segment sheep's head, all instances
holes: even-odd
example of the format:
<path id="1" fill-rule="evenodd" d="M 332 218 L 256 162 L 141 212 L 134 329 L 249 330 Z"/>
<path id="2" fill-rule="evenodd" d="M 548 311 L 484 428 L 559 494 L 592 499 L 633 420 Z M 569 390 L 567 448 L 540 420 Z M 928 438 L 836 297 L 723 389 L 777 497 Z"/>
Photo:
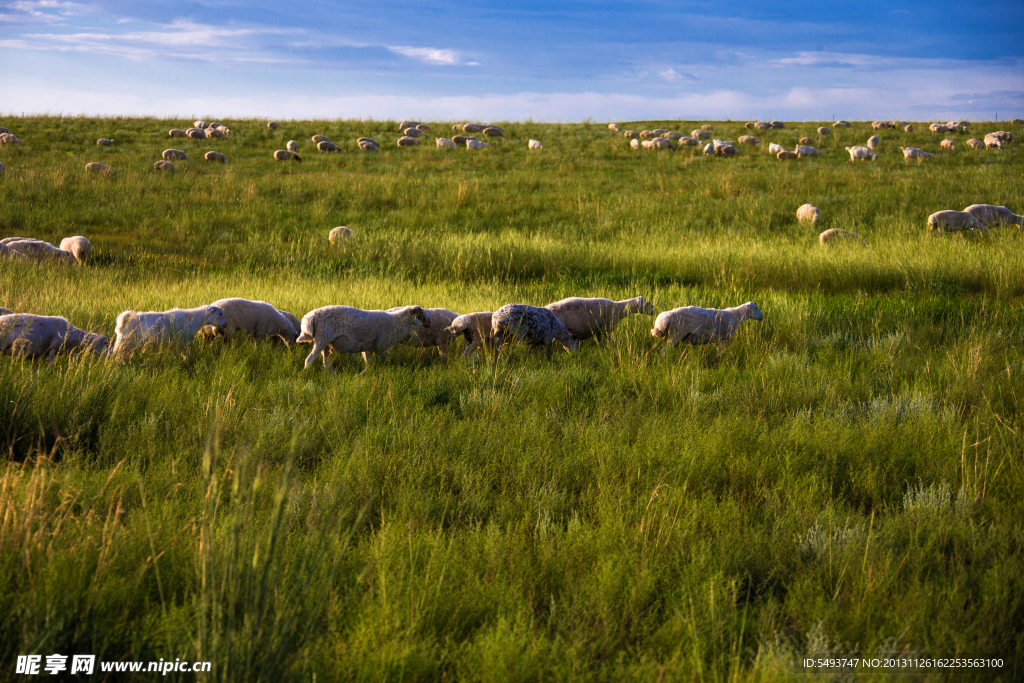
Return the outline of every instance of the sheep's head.
<path id="1" fill-rule="evenodd" d="M 207 324 L 217 328 L 221 328 L 226 327 L 227 323 L 224 314 L 223 309 L 219 307 L 210 305 L 206 309 L 206 322 Z"/>
<path id="2" fill-rule="evenodd" d="M 751 301 L 746 303 L 745 306 L 747 310 L 747 316 L 752 319 L 759 321 L 763 319 L 763 314 L 757 305 L 757 304 Z"/>
<path id="3" fill-rule="evenodd" d="M 651 336 L 660 338 L 665 337 L 667 333 L 666 330 L 658 327 L 653 327 L 650 332 Z"/>
<path id="4" fill-rule="evenodd" d="M 579 352 L 579 346 L 580 342 L 578 338 L 573 334 L 569 332 L 567 339 L 567 343 L 563 344 L 566 349 L 570 352 L 577 353 Z"/>
<path id="5" fill-rule="evenodd" d="M 408 306 L 397 310 L 403 315 L 409 317 L 409 321 L 412 326 L 430 328 L 430 319 L 426 312 L 419 306 Z"/>
<path id="6" fill-rule="evenodd" d="M 646 315 L 655 315 L 655 309 L 653 303 L 652 303 L 644 297 L 640 296 L 638 300 L 639 307 L 638 308 L 639 312 Z"/>
<path id="7" fill-rule="evenodd" d="M 107 336 L 90 333 L 86 333 L 83 346 L 86 350 L 90 350 L 104 357 L 109 354 L 109 339 Z"/>

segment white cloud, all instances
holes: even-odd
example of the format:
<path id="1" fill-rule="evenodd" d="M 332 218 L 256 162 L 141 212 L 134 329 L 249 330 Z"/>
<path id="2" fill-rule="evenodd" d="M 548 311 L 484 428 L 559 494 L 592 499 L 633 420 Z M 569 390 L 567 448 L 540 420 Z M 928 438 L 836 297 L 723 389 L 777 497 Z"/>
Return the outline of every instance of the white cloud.
<path id="1" fill-rule="evenodd" d="M 682 73 L 678 72 L 673 68 L 669 68 L 658 72 L 659 76 L 666 81 L 671 83 L 688 82 L 693 82 L 701 80 L 692 74 L 684 72 Z"/>
<path id="2" fill-rule="evenodd" d="M 403 46 L 386 46 L 389 51 L 432 65 L 464 65 L 477 66 L 479 62 L 471 61 L 464 61 L 462 54 L 459 50 Z"/>

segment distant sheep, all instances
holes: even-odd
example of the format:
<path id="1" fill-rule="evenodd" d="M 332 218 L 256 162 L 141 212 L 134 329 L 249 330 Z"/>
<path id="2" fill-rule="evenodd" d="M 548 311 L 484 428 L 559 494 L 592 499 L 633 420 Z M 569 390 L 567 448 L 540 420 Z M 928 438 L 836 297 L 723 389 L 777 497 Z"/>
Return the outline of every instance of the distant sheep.
<path id="1" fill-rule="evenodd" d="M 710 140 L 712 136 L 708 132 L 701 129 L 698 129 L 691 132 L 690 136 L 696 138 L 700 140 Z"/>
<path id="2" fill-rule="evenodd" d="M 344 226 L 340 226 L 332 229 L 329 233 L 329 242 L 332 244 L 351 238 L 354 234 L 353 230 Z"/>
<path id="3" fill-rule="evenodd" d="M 748 122 L 744 125 L 745 129 L 755 129 L 756 127 L 756 123 L 754 122 Z"/>
<path id="4" fill-rule="evenodd" d="M 543 149 L 543 144 L 539 141 L 531 139 L 528 142 L 528 149 Z"/>
<path id="5" fill-rule="evenodd" d="M 932 123 L 929 127 L 930 131 L 934 133 L 944 133 L 948 131 L 949 127 L 944 124 L 940 123 Z"/>
<path id="6" fill-rule="evenodd" d="M 872 129 L 878 131 L 876 130 L 881 130 L 886 129 L 892 126 L 887 122 L 874 121 L 872 124 Z"/>
<path id="7" fill-rule="evenodd" d="M 343 151 L 342 149 L 330 140 L 325 140 L 317 143 L 317 149 L 319 153 L 323 153 L 338 152 Z"/>
<path id="8" fill-rule="evenodd" d="M 63 239 L 59 246 L 60 249 L 71 254 L 79 264 L 83 265 L 91 250 L 91 244 L 89 240 L 83 236 L 71 236 Z"/>
<path id="9" fill-rule="evenodd" d="M 709 124 L 704 124 L 701 126 L 701 130 L 708 131 L 713 131 L 714 129 L 713 125 Z"/>
<path id="10" fill-rule="evenodd" d="M 1016 225 L 1024 228 L 1024 217 L 1014 213 L 1004 206 L 997 206 L 986 204 L 976 204 L 967 207 L 964 211 L 973 215 L 984 227 L 993 227 L 1001 225 Z"/>
<path id="11" fill-rule="evenodd" d="M 190 129 L 187 131 L 188 138 L 193 139 L 207 139 L 207 136 L 204 130 L 194 129 Z"/>
<path id="12" fill-rule="evenodd" d="M 495 344 L 495 354 L 500 353 L 500 349 L 505 343 L 524 342 L 533 347 L 543 346 L 549 360 L 552 355 L 552 342 L 557 341 L 570 352 L 578 352 L 579 339 L 570 332 L 566 328 L 553 312 L 547 309 L 521 304 L 508 304 L 498 309 L 492 317 L 491 326 Z"/>
<path id="13" fill-rule="evenodd" d="M 974 139 L 968 139 L 965 144 L 969 147 L 973 149 L 986 149 L 986 144 L 980 140 Z"/>
<path id="14" fill-rule="evenodd" d="M 87 332 L 76 327 L 61 317 L 36 315 L 25 313 L 13 313 L 0 316 L 0 352 L 16 356 L 39 357 L 47 356 L 51 363 L 58 354 L 67 354 L 79 348 L 105 355 L 110 340 L 105 336 Z"/>
<path id="15" fill-rule="evenodd" d="M 426 137 L 426 135 L 423 131 L 419 129 L 414 127 L 409 127 L 404 132 L 404 137 L 409 137 L 413 138 Z"/>
<path id="16" fill-rule="evenodd" d="M 620 130 L 618 125 L 614 123 L 609 123 L 608 125 L 608 129 L 614 132 L 619 132 L 619 129 Z"/>
<path id="17" fill-rule="evenodd" d="M 871 136 L 866 143 L 870 149 L 874 150 L 878 147 L 880 143 L 880 139 L 876 136 Z"/>
<path id="18" fill-rule="evenodd" d="M 170 161 L 178 160 L 191 161 L 190 157 L 184 151 L 175 149 L 165 149 L 162 154 L 162 159 Z"/>
<path id="19" fill-rule="evenodd" d="M 292 323 L 270 304 L 262 301 L 252 301 L 241 298 L 226 298 L 213 302 L 211 306 L 222 309 L 225 322 L 222 335 L 228 340 L 237 332 L 247 333 L 256 339 L 279 338 L 287 344 L 294 342 L 298 334 Z"/>
<path id="20" fill-rule="evenodd" d="M 784 122 L 776 120 L 769 122 L 773 129 L 785 129 L 786 127 Z"/>
<path id="21" fill-rule="evenodd" d="M 224 154 L 216 151 L 208 151 L 204 156 L 205 160 L 210 161 L 218 161 L 222 163 L 226 163 L 227 159 Z"/>
<path id="22" fill-rule="evenodd" d="M 658 138 L 651 140 L 651 149 L 665 149 L 674 150 L 676 149 L 672 142 L 667 139 L 662 137 L 658 137 Z"/>
<path id="23" fill-rule="evenodd" d="M 801 137 L 798 141 L 799 146 L 800 145 L 812 146 L 815 144 L 815 140 L 809 137 Z"/>
<path id="24" fill-rule="evenodd" d="M 956 149 L 953 141 L 949 139 L 945 139 L 940 142 L 940 148 L 950 150 Z"/>
<path id="25" fill-rule="evenodd" d="M 208 127 L 208 124 L 204 121 L 199 120 L 194 122 L 194 127 L 200 129 L 204 129 Z"/>
<path id="26" fill-rule="evenodd" d="M 845 150 L 850 154 L 851 162 L 858 160 L 877 160 L 878 155 L 872 150 L 866 147 L 860 146 L 845 147 Z"/>
<path id="27" fill-rule="evenodd" d="M 320 134 L 312 135 L 311 141 L 315 144 L 329 140 L 328 136 Z"/>
<path id="28" fill-rule="evenodd" d="M 485 136 L 494 137 L 499 137 L 504 138 L 505 136 L 503 131 L 499 128 L 495 126 L 490 126 L 483 129 L 482 132 Z"/>
<path id="29" fill-rule="evenodd" d="M 452 140 L 458 147 L 465 147 L 467 142 L 471 140 L 475 140 L 475 137 L 469 136 L 458 135 L 453 137 Z"/>
<path id="30" fill-rule="evenodd" d="M 778 152 L 776 156 L 780 160 L 791 160 L 799 158 L 799 155 L 795 152 L 785 150 Z"/>
<path id="31" fill-rule="evenodd" d="M 481 124 L 477 123 L 467 123 L 463 125 L 462 131 L 470 133 L 478 133 L 482 131 L 485 126 Z"/>
<path id="32" fill-rule="evenodd" d="M 626 130 L 623 134 L 625 138 L 630 139 L 639 138 L 639 132 L 632 130 Z"/>
<path id="33" fill-rule="evenodd" d="M 843 120 L 834 121 L 833 128 L 849 128 L 850 124 L 847 120 Z"/>
<path id="34" fill-rule="evenodd" d="M 173 162 L 166 160 L 160 160 L 154 163 L 154 169 L 158 171 L 166 171 L 177 172 L 177 168 Z"/>
<path id="35" fill-rule="evenodd" d="M 209 128 L 205 130 L 206 137 L 210 139 L 227 139 L 227 134 L 226 129 L 214 128 Z"/>
<path id="36" fill-rule="evenodd" d="M 47 242 L 30 238 L 23 238 L 4 242 L 8 248 L 23 255 L 27 259 L 35 261 L 57 261 L 71 264 L 75 264 L 77 261 L 74 255 Z"/>
<path id="37" fill-rule="evenodd" d="M 380 147 L 378 142 L 370 138 L 360 138 L 357 140 L 357 144 L 360 149 L 367 151 L 379 151 Z"/>
<path id="38" fill-rule="evenodd" d="M 724 309 L 706 309 L 693 306 L 679 308 L 661 313 L 657 318 L 651 332 L 652 336 L 667 340 L 669 349 L 682 342 L 698 345 L 716 342 L 720 348 L 733 337 L 740 326 L 746 319 L 763 320 L 763 314 L 755 302 L 748 302 L 740 306 Z"/>
<path id="39" fill-rule="evenodd" d="M 770 154 L 776 155 L 780 152 L 784 151 L 784 148 L 780 145 L 776 143 L 770 143 L 768 148 Z"/>
<path id="40" fill-rule="evenodd" d="M 435 139 L 436 147 L 440 149 L 457 149 L 458 146 L 453 140 L 445 138 L 439 137 Z"/>
<path id="41" fill-rule="evenodd" d="M 204 326 L 209 325 L 219 329 L 227 325 L 222 308 L 210 305 L 189 309 L 176 308 L 160 312 L 140 312 L 129 310 L 124 311 L 116 317 L 115 341 L 112 351 L 114 355 L 124 354 L 133 349 L 148 345 L 173 342 L 182 346 L 188 343 Z"/>
<path id="42" fill-rule="evenodd" d="M 674 141 L 681 139 L 684 136 L 680 133 L 672 131 L 670 131 L 663 134 L 662 137 Z"/>
<path id="43" fill-rule="evenodd" d="M 713 143 L 707 143 L 703 149 L 703 155 L 711 156 L 715 154 L 715 148 Z"/>
<path id="44" fill-rule="evenodd" d="M 486 311 L 461 315 L 454 319 L 445 330 L 453 339 L 463 335 L 467 343 L 463 356 L 468 357 L 482 344 L 490 346 L 493 339 L 491 323 L 493 315 L 492 311 Z"/>
<path id="45" fill-rule="evenodd" d="M 767 122 L 759 121 L 754 123 L 754 128 L 757 130 L 769 130 L 773 128 L 772 124 Z"/>
<path id="46" fill-rule="evenodd" d="M 804 145 L 798 145 L 795 150 L 795 151 L 799 157 L 820 157 L 821 155 L 819 151 L 813 147 Z"/>
<path id="47" fill-rule="evenodd" d="M 648 140 L 653 138 L 657 136 L 653 131 L 649 130 L 644 130 L 639 133 L 639 138 L 642 140 Z"/>
<path id="48" fill-rule="evenodd" d="M 187 138 L 186 131 L 181 129 L 171 129 L 169 132 L 169 138 Z"/>
<path id="49" fill-rule="evenodd" d="M 740 144 L 759 145 L 760 143 L 759 139 L 753 136 L 743 135 L 744 136 L 739 136 L 738 141 Z"/>
<path id="50" fill-rule="evenodd" d="M 456 338 L 455 334 L 448 329 L 454 320 L 458 318 L 459 314 L 443 308 L 430 308 L 424 310 L 428 320 L 427 324 L 412 327 L 410 336 L 400 343 L 420 348 L 438 347 L 440 355 L 447 357 L 449 344 Z M 386 310 L 388 313 L 400 311 L 401 307 Z"/>
<path id="51" fill-rule="evenodd" d="M 415 147 L 419 145 L 419 140 L 414 137 L 406 136 L 402 136 L 397 142 L 397 146 L 401 148 L 408 147 Z"/>
<path id="52" fill-rule="evenodd" d="M 650 141 L 642 141 L 638 139 L 630 139 L 630 147 L 635 150 L 640 149 L 642 144 L 648 143 Z"/>
<path id="53" fill-rule="evenodd" d="M 479 150 L 488 148 L 490 144 L 470 139 L 466 143 L 467 149 Z"/>
<path id="54" fill-rule="evenodd" d="M 998 138 L 989 134 L 984 137 L 984 144 L 986 148 L 1003 149 L 1003 142 Z"/>
<path id="55" fill-rule="evenodd" d="M 740 150 L 731 144 L 723 144 L 714 147 L 714 154 L 720 156 L 740 156 Z"/>
<path id="56" fill-rule="evenodd" d="M 998 139 L 1003 142 L 1010 142 L 1015 143 L 1017 142 L 1015 136 L 1011 132 L 1005 131 L 996 131 L 986 135 L 986 137 L 992 137 Z"/>
<path id="57" fill-rule="evenodd" d="M 928 218 L 929 231 L 945 232 L 966 230 L 974 234 L 978 233 L 987 234 L 987 228 L 970 213 L 962 211 L 945 210 L 931 214 Z"/>
<path id="58" fill-rule="evenodd" d="M 14 135 L 10 133 L 0 133 L 0 145 L 13 144 L 22 144 L 22 141 Z"/>
<path id="59" fill-rule="evenodd" d="M 413 128 L 417 126 L 422 125 L 423 122 L 415 121 L 401 121 L 398 126 L 399 130 L 402 131 L 409 128 Z"/>
<path id="60" fill-rule="evenodd" d="M 308 368 L 316 359 L 317 355 L 322 355 L 324 367 L 331 370 L 330 353 L 361 353 L 368 367 L 375 353 L 383 363 L 390 349 L 410 337 L 413 327 L 421 327 L 431 324 L 427 315 L 420 306 L 407 306 L 387 312 L 378 310 L 368 311 L 345 306 L 326 306 L 309 312 L 302 318 L 297 343 L 313 343 L 312 350 L 305 360 L 304 367 Z"/>
<path id="61" fill-rule="evenodd" d="M 930 154 L 918 148 L 908 147 L 900 147 L 905 159 L 930 159 Z"/>
<path id="62" fill-rule="evenodd" d="M 915 129 L 913 125 L 912 124 L 908 124 L 905 128 L 905 132 L 909 133 L 913 133 Z"/>
<path id="63" fill-rule="evenodd" d="M 297 162 L 301 162 L 302 161 L 298 154 L 289 150 L 276 150 L 273 155 L 275 160 L 282 161 L 293 160 Z"/>
<path id="64" fill-rule="evenodd" d="M 430 126 L 424 123 L 419 123 L 414 127 L 424 132 L 425 133 L 429 133 L 432 131 L 431 130 Z"/>
<path id="65" fill-rule="evenodd" d="M 832 131 L 829 127 L 823 126 L 817 129 L 818 134 L 821 136 L 827 136 L 832 135 Z"/>
<path id="66" fill-rule="evenodd" d="M 822 232 L 819 236 L 819 241 L 822 247 L 828 247 L 843 242 L 858 242 L 862 245 L 866 245 L 863 239 L 855 232 L 844 230 L 837 228 L 833 228 Z"/>
<path id="67" fill-rule="evenodd" d="M 114 139 L 101 138 L 97 140 L 97 146 L 109 146 L 114 144 Z"/>
<path id="68" fill-rule="evenodd" d="M 599 342 L 614 331 L 620 321 L 628 315 L 637 314 L 653 315 L 655 311 L 654 306 L 643 295 L 634 298 L 618 301 L 614 301 L 602 298 L 586 298 L 572 297 L 548 304 L 545 308 L 553 312 L 566 329 L 582 341 L 594 336 Z"/>
<path id="69" fill-rule="evenodd" d="M 103 174 L 109 176 L 113 176 L 113 171 L 108 165 L 97 162 L 91 162 L 86 164 L 85 169 L 91 173 Z"/>
<path id="70" fill-rule="evenodd" d="M 799 222 L 809 222 L 816 225 L 820 219 L 820 210 L 816 207 L 810 204 L 804 204 L 799 207 L 796 214 Z"/>
<path id="71" fill-rule="evenodd" d="M 269 129 L 274 130 L 280 128 L 280 124 L 275 121 L 271 121 L 266 124 L 267 125 Z"/>
<path id="72" fill-rule="evenodd" d="M 293 152 L 298 152 L 297 141 L 293 140 L 289 140 L 286 144 L 286 150 Z"/>

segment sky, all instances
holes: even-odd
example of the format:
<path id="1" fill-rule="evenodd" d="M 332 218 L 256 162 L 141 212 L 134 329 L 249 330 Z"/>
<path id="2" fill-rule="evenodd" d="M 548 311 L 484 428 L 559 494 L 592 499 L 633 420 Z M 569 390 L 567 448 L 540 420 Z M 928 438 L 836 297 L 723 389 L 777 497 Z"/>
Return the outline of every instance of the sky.
<path id="1" fill-rule="evenodd" d="M 840 1 L 772 2 L 622 2 L 425 0 L 364 2 L 184 0 L 139 3 L 128 0 L 0 0 L 0 114 L 155 115 L 165 117 L 313 119 L 318 118 L 533 121 L 712 119 L 766 120 L 901 119 L 917 121 L 1024 117 L 1024 2 L 1006 0 L 879 2 Z"/>

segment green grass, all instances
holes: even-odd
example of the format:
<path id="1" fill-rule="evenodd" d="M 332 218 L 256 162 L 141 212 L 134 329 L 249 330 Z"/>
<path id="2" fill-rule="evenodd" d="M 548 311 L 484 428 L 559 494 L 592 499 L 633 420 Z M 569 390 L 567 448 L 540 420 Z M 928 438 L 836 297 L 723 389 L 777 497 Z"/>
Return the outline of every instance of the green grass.
<path id="1" fill-rule="evenodd" d="M 229 141 L 171 141 L 166 132 L 187 122 L 145 119 L 27 118 L 0 120 L 25 143 L 0 148 L 0 236 L 90 237 L 94 252 L 84 268 L 0 262 L 0 307 L 68 317 L 76 326 L 111 335 L 119 311 L 200 305 L 229 295 L 264 300 L 298 315 L 331 303 L 379 309 L 407 303 L 466 312 L 519 302 L 541 305 L 565 296 L 649 297 L 660 311 L 684 305 L 730 306 L 754 299 L 766 314 L 763 323 L 746 322 L 729 346 L 664 349 L 649 334 L 651 318 L 631 316 L 605 346 L 586 341 L 576 356 L 516 350 L 496 364 L 402 347 L 364 375 L 358 357 L 335 361 L 336 375 L 301 365 L 309 347 L 285 348 L 246 340 L 137 354 L 125 364 L 89 356 L 43 361 L 0 359 L 0 439 L 7 453 L 0 495 L 0 680 L 13 679 L 18 654 L 95 654 L 102 660 L 202 659 L 214 662 L 209 680 L 804 680 L 797 663 L 804 655 L 1000 656 L 1005 668 L 918 675 L 927 679 L 1020 680 L 1024 653 L 1024 235 L 1016 228 L 994 228 L 987 239 L 927 235 L 925 220 L 934 211 L 988 202 L 1024 211 L 1024 152 L 965 150 L 964 140 L 1008 125 L 975 123 L 953 152 L 938 152 L 939 134 L 883 131 L 879 161 L 851 164 L 844 149 L 874 134 L 863 122 L 822 142 L 823 158 L 781 163 L 766 153 L 769 141 L 791 146 L 821 122 L 756 134 L 765 146 L 733 159 L 634 150 L 602 125 L 509 124 L 488 151 L 397 149 L 395 122 L 287 122 L 276 132 L 257 121 L 227 121 Z M 858 231 L 870 248 L 820 249 L 816 234 L 830 226 Z M 190 152 L 173 176 L 151 168 L 168 146 Z M 318 156 L 308 137 L 324 132 L 347 152 Z M 795 209 L 807 201 L 822 209 L 815 228 L 796 223 Z M 298 139 L 303 164 L 278 163 L 271 154 Z M 339 224 L 355 229 L 355 239 L 332 248 L 326 233 Z M 637 122 L 628 127 L 691 130 L 703 122 Z M 903 162 L 899 144 L 933 152 L 927 163 Z M 716 136 L 736 140 L 743 123 L 715 122 Z M 85 174 L 89 160 L 111 164 L 113 179 Z M 380 140 L 380 154 L 357 151 L 360 134 Z M 226 166 L 200 159 L 209 148 L 227 154 Z M 528 138 L 544 141 L 545 150 L 527 151 Z"/>

